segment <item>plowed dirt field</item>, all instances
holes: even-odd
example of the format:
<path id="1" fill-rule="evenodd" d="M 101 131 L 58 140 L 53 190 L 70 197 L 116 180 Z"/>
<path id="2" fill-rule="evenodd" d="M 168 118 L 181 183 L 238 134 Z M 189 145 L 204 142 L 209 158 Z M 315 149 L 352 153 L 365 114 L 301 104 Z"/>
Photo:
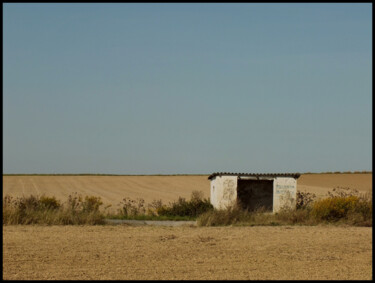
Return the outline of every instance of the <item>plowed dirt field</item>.
<path id="1" fill-rule="evenodd" d="M 372 280 L 372 228 L 364 227 L 338 227 L 326 226 L 306 227 L 290 226 L 268 227 L 163 227 L 149 226 L 135 227 L 118 225 L 118 226 L 3 226 L 3 280 L 36 280 L 56 279 L 60 280 L 81 279 L 119 280 L 136 279 L 199 279 L 298 280 L 327 279 L 344 280 L 361 279 Z"/>

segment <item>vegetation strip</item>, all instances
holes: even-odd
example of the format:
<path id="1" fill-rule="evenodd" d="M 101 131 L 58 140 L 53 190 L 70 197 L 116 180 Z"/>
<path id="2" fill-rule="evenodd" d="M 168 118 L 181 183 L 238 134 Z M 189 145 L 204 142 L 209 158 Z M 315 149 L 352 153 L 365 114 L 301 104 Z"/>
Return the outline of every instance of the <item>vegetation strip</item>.
<path id="1" fill-rule="evenodd" d="M 21 197 L 15 199 L 8 195 L 3 198 L 3 225 L 22 224 L 65 225 L 102 225 L 109 222 L 104 219 L 125 220 L 135 223 L 136 220 L 146 223 L 154 221 L 169 220 L 184 222 L 184 220 L 196 221 L 198 226 L 214 226 L 235 225 L 256 226 L 271 225 L 302 225 L 339 224 L 372 227 L 372 194 L 361 194 L 356 190 L 348 188 L 336 188 L 330 193 L 328 198 L 316 200 L 314 194 L 297 192 L 296 209 L 282 208 L 280 212 L 273 214 L 268 212 L 262 207 L 252 211 L 243 210 L 239 205 L 235 204 L 221 210 L 214 209 L 209 199 L 203 199 L 203 192 L 193 191 L 190 200 L 181 198 L 167 205 L 163 204 L 161 200 L 154 201 L 146 206 L 143 199 L 133 200 L 129 198 L 124 198 L 121 203 L 121 207 L 117 213 L 109 213 L 99 209 L 103 204 L 100 197 L 90 196 L 83 196 L 76 194 L 69 195 L 68 200 L 63 204 L 54 197 L 38 196 Z"/>

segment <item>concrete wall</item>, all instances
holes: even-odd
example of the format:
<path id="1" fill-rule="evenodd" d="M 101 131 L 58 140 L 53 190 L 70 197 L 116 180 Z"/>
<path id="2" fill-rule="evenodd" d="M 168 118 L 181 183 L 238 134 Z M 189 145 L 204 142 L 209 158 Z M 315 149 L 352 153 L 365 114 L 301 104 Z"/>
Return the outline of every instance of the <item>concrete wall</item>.
<path id="1" fill-rule="evenodd" d="M 223 209 L 235 203 L 237 198 L 237 176 L 215 176 L 211 181 L 211 192 L 210 201 L 213 206 L 217 209 Z"/>
<path id="2" fill-rule="evenodd" d="M 215 176 L 211 181 L 211 188 L 210 201 L 213 206 L 217 209 L 223 209 L 230 205 L 234 204 L 237 200 L 237 188 L 238 184 L 237 180 L 237 176 Z M 272 198 L 272 209 L 273 213 L 278 212 L 284 205 L 295 209 L 296 202 L 297 180 L 293 178 L 281 177 L 277 177 L 273 179 L 273 197 L 269 192 L 265 193 L 264 197 Z M 255 185 L 256 190 L 259 192 L 259 188 L 267 188 L 268 186 L 266 183 L 261 181 L 259 185 Z M 252 204 L 250 202 L 250 207 Z"/>
<path id="3" fill-rule="evenodd" d="M 293 178 L 279 177 L 278 177 L 274 179 L 274 183 L 273 206 L 273 211 L 274 213 L 279 211 L 283 206 L 286 206 L 291 208 L 295 208 L 296 202 L 297 184 L 297 180 Z"/>

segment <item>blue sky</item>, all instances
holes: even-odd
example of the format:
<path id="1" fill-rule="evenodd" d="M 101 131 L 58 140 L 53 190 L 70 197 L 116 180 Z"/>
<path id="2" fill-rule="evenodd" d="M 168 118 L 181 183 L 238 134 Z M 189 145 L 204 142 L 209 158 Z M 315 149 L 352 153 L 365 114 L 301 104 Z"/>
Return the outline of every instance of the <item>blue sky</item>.
<path id="1" fill-rule="evenodd" d="M 372 171 L 372 4 L 284 4 L 225 3 L 207 4 L 130 3 L 94 4 L 52 3 L 48 4 L 6 3 L 3 7 L 3 173 L 91 173 L 114 174 L 209 174 L 216 171 L 267 173 L 276 172 Z"/>

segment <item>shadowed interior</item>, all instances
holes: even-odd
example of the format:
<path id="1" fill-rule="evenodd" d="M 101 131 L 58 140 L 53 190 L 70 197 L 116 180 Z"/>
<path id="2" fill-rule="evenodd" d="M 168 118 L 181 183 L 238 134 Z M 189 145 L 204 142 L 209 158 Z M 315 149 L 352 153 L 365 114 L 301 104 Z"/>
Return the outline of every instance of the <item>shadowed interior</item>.
<path id="1" fill-rule="evenodd" d="M 239 205 L 244 209 L 250 210 L 255 210 L 261 207 L 264 207 L 266 211 L 273 211 L 273 181 L 263 180 L 243 180 L 239 179 L 237 189 L 237 200 Z"/>

